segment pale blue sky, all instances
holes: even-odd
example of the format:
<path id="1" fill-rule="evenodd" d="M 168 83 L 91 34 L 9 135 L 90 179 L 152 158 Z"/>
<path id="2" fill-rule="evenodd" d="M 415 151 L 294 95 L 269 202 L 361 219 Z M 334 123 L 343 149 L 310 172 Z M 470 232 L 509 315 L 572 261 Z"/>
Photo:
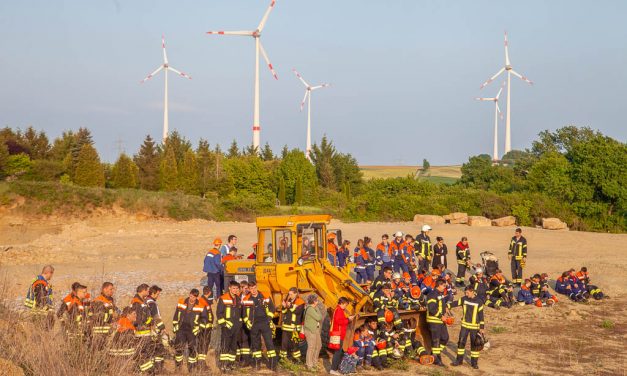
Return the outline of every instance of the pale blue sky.
<path id="1" fill-rule="evenodd" d="M 313 141 L 327 134 L 341 151 L 352 153 L 361 164 L 416 164 L 427 158 L 434 164 L 462 163 L 471 155 L 492 152 L 493 106 L 473 100 L 476 95 L 494 96 L 500 81 L 479 92 L 479 85 L 503 65 L 503 29 L 508 29 L 513 68 L 536 82 L 532 87 L 514 79 L 512 87 L 512 148 L 526 148 L 540 131 L 570 124 L 590 126 L 624 142 L 627 138 L 624 116 L 627 78 L 627 1 L 462 1 L 278 0 L 261 39 L 280 77 L 275 82 L 264 65 L 261 71 L 261 108 L 262 144 L 268 141 L 277 152 L 284 144 L 304 149 L 306 113 L 298 110 L 304 90 L 290 70 L 295 66 L 311 83 L 330 82 L 333 87 L 315 92 L 313 99 Z M 256 28 L 269 0 L 177 1 L 119 0 L 103 1 L 0 1 L 0 126 L 23 127 L 31 125 L 55 137 L 63 130 L 89 126 L 104 161 L 116 158 L 115 140 L 122 137 L 127 153 L 135 153 L 146 133 L 160 139 L 162 123 L 163 77 L 140 86 L 139 81 L 161 63 L 160 36 L 165 33 L 171 65 L 192 75 L 191 81 L 170 77 L 170 125 L 195 142 L 201 137 L 226 148 L 234 138 L 242 145 L 251 142 L 254 47 L 253 38 L 208 36 L 206 30 L 243 30 Z"/>

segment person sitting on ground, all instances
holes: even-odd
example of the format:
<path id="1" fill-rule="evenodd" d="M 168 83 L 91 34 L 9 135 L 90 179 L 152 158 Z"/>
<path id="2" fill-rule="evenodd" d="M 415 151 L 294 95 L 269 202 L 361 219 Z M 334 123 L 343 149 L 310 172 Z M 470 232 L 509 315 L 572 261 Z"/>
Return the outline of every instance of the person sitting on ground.
<path id="1" fill-rule="evenodd" d="M 358 348 L 357 352 L 358 360 L 357 365 L 357 369 L 362 370 L 368 370 L 371 368 L 372 354 L 373 349 L 369 346 L 368 337 L 368 332 L 364 324 L 355 330 L 354 337 L 353 346 Z"/>
<path id="2" fill-rule="evenodd" d="M 529 279 L 525 279 L 517 295 L 517 301 L 522 305 L 533 304 L 540 299 L 533 295 L 531 291 L 532 281 Z"/>
<path id="3" fill-rule="evenodd" d="M 570 275 L 569 271 L 564 271 L 561 276 L 557 278 L 555 290 L 559 293 L 568 296 L 572 301 L 579 302 L 585 299 L 578 288 L 574 287 Z"/>
<path id="4" fill-rule="evenodd" d="M 513 288 L 509 282 L 505 278 L 501 269 L 497 269 L 495 274 L 490 278 L 490 284 L 488 294 L 490 298 L 494 304 L 494 308 L 499 308 L 503 306 L 507 308 L 511 308 L 513 304 L 514 300 L 513 293 Z"/>
<path id="5" fill-rule="evenodd" d="M 349 347 L 346 353 L 344 353 L 339 368 L 339 373 L 344 375 L 356 373 L 356 368 L 359 358 L 357 354 L 358 348 L 353 346 L 354 347 Z"/>
<path id="6" fill-rule="evenodd" d="M 530 289 L 533 296 L 539 299 L 542 303 L 546 305 L 551 305 L 553 304 L 558 300 L 550 293 L 548 284 L 542 284 L 542 278 L 540 274 L 534 274 L 531 279 L 531 285 Z"/>
<path id="7" fill-rule="evenodd" d="M 591 296 L 596 300 L 600 300 L 607 297 L 601 290 L 601 289 L 594 285 L 590 284 L 590 276 L 587 267 L 583 266 L 580 271 L 575 274 L 577 278 L 584 287 L 587 293 Z"/>
<path id="8" fill-rule="evenodd" d="M 382 271 L 376 278 L 371 285 L 369 289 L 369 294 L 371 298 L 375 296 L 373 295 L 380 290 L 385 284 L 390 284 L 392 281 L 393 271 L 391 267 L 384 267 Z"/>
<path id="9" fill-rule="evenodd" d="M 383 327 L 379 327 L 376 317 L 370 317 L 366 320 L 366 324 L 369 335 L 374 346 L 372 356 L 372 365 L 378 370 L 383 370 L 387 365 L 387 345 L 386 340 L 385 331 Z"/>

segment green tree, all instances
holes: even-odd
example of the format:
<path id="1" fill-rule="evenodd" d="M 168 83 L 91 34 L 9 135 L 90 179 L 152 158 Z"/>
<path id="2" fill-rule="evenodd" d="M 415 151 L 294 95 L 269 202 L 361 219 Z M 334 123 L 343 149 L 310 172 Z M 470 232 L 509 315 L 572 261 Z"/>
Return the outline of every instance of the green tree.
<path id="1" fill-rule="evenodd" d="M 159 173 L 159 156 L 156 144 L 149 134 L 147 135 L 142 144 L 138 153 L 134 157 L 134 161 L 138 169 L 138 181 L 140 189 L 151 190 L 158 190 L 160 186 Z"/>
<path id="2" fill-rule="evenodd" d="M 257 193 L 263 190 L 268 190 L 272 191 L 271 177 L 270 172 L 261 159 L 255 156 L 240 156 L 224 160 L 224 172 L 232 181 L 234 189 L 248 191 L 253 193 Z"/>
<path id="3" fill-rule="evenodd" d="M 242 155 L 247 156 L 260 156 L 260 154 L 258 148 L 251 145 L 250 145 L 242 149 Z"/>
<path id="4" fill-rule="evenodd" d="M 160 149 L 161 153 L 169 147 L 171 147 L 175 155 L 176 160 L 179 165 L 182 163 L 186 152 L 192 149 L 192 143 L 188 140 L 177 131 L 175 130 L 169 134 L 164 145 L 161 145 Z"/>
<path id="5" fill-rule="evenodd" d="M 179 186 L 186 194 L 195 195 L 199 194 L 198 175 L 198 171 L 197 162 L 195 154 L 192 150 L 188 150 L 185 154 L 183 161 L 179 170 Z"/>
<path id="6" fill-rule="evenodd" d="M 553 132 L 547 130 L 543 131 L 539 134 L 539 139 L 532 143 L 532 151 L 537 157 L 547 152 L 553 152 L 566 153 L 573 148 L 574 145 L 589 140 L 600 133 L 598 133 L 587 127 L 578 127 L 570 125 L 559 129 Z"/>
<path id="7" fill-rule="evenodd" d="M 233 140 L 233 141 L 227 152 L 227 157 L 230 158 L 235 158 L 240 156 L 239 146 L 238 145 L 236 140 Z"/>
<path id="8" fill-rule="evenodd" d="M 111 173 L 112 177 L 112 181 L 113 187 L 118 188 L 136 188 L 138 185 L 138 170 L 139 170 L 137 166 L 130 157 L 123 153 L 119 157 L 112 169 Z"/>
<path id="9" fill-rule="evenodd" d="M 261 152 L 261 156 L 262 160 L 266 161 L 270 161 L 274 160 L 274 155 L 269 143 L 266 142 Z"/>
<path id="10" fill-rule="evenodd" d="M 313 144 L 310 156 L 315 167 L 319 182 L 323 187 L 332 189 L 336 188 L 335 172 L 333 166 L 332 159 L 336 152 L 334 146 L 324 135 L 319 146 L 315 143 Z"/>
<path id="11" fill-rule="evenodd" d="M 21 176 L 28 173 L 31 169 L 32 163 L 28 155 L 24 153 L 9 155 L 5 163 L 4 171 L 6 175 L 11 176 Z"/>
<path id="12" fill-rule="evenodd" d="M 423 174 L 429 171 L 430 167 L 430 165 L 429 161 L 425 158 L 422 163 L 422 172 Z"/>
<path id="13" fill-rule="evenodd" d="M 53 160 L 63 162 L 66 157 L 70 152 L 75 139 L 74 133 L 71 131 L 64 131 L 61 136 L 55 139 L 49 154 Z"/>
<path id="14" fill-rule="evenodd" d="M 285 182 L 286 190 L 286 203 L 292 203 L 296 202 L 295 191 L 296 193 L 296 184 L 299 178 L 304 192 L 309 198 L 317 185 L 317 178 L 315 168 L 307 159 L 302 151 L 294 148 L 285 155 L 279 164 L 276 170 L 276 174 L 279 181 L 282 180 Z"/>
<path id="15" fill-rule="evenodd" d="M 303 184 L 303 180 L 299 175 L 296 180 L 294 198 L 294 203 L 302 205 L 304 202 L 303 198 L 304 198 Z"/>
<path id="16" fill-rule="evenodd" d="M 550 151 L 543 154 L 531 167 L 527 175 L 527 182 L 531 190 L 540 192 L 549 196 L 559 198 L 563 201 L 572 203 L 574 196 L 573 185 L 570 176 L 570 164 L 565 156 L 556 151 Z"/>
<path id="17" fill-rule="evenodd" d="M 51 148 L 48 138 L 43 131 L 38 132 L 31 126 L 29 126 L 22 136 L 22 144 L 28 149 L 31 160 L 41 159 L 45 159 L 47 158 Z"/>
<path id="18" fill-rule="evenodd" d="M 216 186 L 219 175 L 216 168 L 216 156 L 211 152 L 208 141 L 200 139 L 196 152 L 197 156 L 198 191 L 203 198 L 211 190 L 216 190 Z"/>
<path id="19" fill-rule="evenodd" d="M 285 181 L 283 177 L 280 177 L 279 181 L 278 198 L 280 205 L 285 205 L 287 204 L 286 195 L 286 190 Z"/>
<path id="20" fill-rule="evenodd" d="M 286 145 L 285 144 L 281 150 L 281 159 L 286 158 L 284 157 L 288 154 L 289 150 L 288 146 Z"/>
<path id="21" fill-rule="evenodd" d="M 0 136 L 0 178 L 4 177 L 5 175 L 5 170 L 7 161 L 9 157 L 9 153 L 8 148 L 3 137 Z"/>
<path id="22" fill-rule="evenodd" d="M 167 147 L 167 144 L 165 150 L 163 157 L 161 159 L 159 171 L 160 189 L 166 191 L 176 191 L 178 188 L 178 169 L 175 152 L 173 147 Z"/>
<path id="23" fill-rule="evenodd" d="M 104 187 L 105 181 L 104 170 L 97 152 L 95 148 L 88 142 L 84 142 L 82 147 L 78 155 L 78 159 L 76 165 L 73 182 L 79 186 L 92 187 Z"/>
<path id="24" fill-rule="evenodd" d="M 363 175 L 355 158 L 349 154 L 337 153 L 332 157 L 332 164 L 336 182 L 345 182 L 351 185 L 351 189 L 355 189 L 361 186 L 363 182 Z"/>

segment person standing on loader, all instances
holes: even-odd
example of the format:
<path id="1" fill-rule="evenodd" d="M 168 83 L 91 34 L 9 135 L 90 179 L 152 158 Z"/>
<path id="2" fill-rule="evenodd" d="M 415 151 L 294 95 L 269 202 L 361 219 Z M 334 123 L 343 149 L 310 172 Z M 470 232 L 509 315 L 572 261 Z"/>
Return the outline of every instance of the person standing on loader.
<path id="1" fill-rule="evenodd" d="M 240 293 L 240 286 L 238 282 L 232 280 L 229 285 L 229 291 L 221 296 L 218 300 L 216 315 L 218 320 L 218 324 L 221 328 L 221 345 L 219 359 L 221 372 L 227 372 L 234 369 L 236 357 L 237 343 L 239 336 L 242 323 L 242 307 Z"/>
<path id="2" fill-rule="evenodd" d="M 510 242 L 508 257 L 511 261 L 512 283 L 520 288 L 523 281 L 523 269 L 526 263 L 527 251 L 527 242 L 526 238 L 522 236 L 522 228 L 516 228 L 515 233 Z"/>
<path id="3" fill-rule="evenodd" d="M 446 282 L 442 279 L 438 279 L 435 283 L 435 289 L 427 295 L 427 314 L 426 319 L 431 336 L 432 355 L 435 357 L 434 364 L 440 366 L 444 366 L 441 357 L 441 353 L 445 348 L 449 338 L 448 330 L 443 320 L 443 317 L 446 313 L 448 311 L 446 303 L 444 301 L 444 293 L 446 286 Z"/>
<path id="4" fill-rule="evenodd" d="M 390 244 L 388 240 L 389 238 L 388 234 L 383 234 L 381 243 L 377 244 L 375 256 L 376 263 L 379 268 L 379 277 L 383 272 L 386 267 L 393 268 L 393 260 L 391 256 Z"/>
<path id="5" fill-rule="evenodd" d="M 219 249 L 222 244 L 222 240 L 219 238 L 215 238 L 213 242 L 213 248 L 209 250 L 205 257 L 204 261 L 203 272 L 207 273 L 207 286 L 212 289 L 215 287 L 214 296 L 218 296 L 222 294 L 221 278 L 222 268 L 222 255 Z"/>
<path id="6" fill-rule="evenodd" d="M 188 355 L 187 364 L 189 373 L 192 373 L 195 369 L 197 361 L 197 337 L 201 331 L 200 324 L 204 319 L 202 317 L 205 311 L 205 307 L 199 302 L 199 291 L 196 289 L 192 289 L 188 297 L 179 299 L 172 321 L 175 338 L 174 344 L 175 350 L 175 364 L 177 373 L 180 373 L 183 361 L 185 349 L 188 349 Z"/>
<path id="7" fill-rule="evenodd" d="M 433 256 L 433 252 L 431 240 L 428 233 L 432 228 L 426 224 L 421 227 L 421 233 L 416 236 L 415 239 L 416 244 L 415 248 L 416 256 L 418 256 L 419 264 L 418 269 L 428 271 L 430 266 L 431 261 Z"/>
<path id="8" fill-rule="evenodd" d="M 252 346 L 252 356 L 255 370 L 260 370 L 262 361 L 262 338 L 266 348 L 266 354 L 268 361 L 268 368 L 272 370 L 276 370 L 277 362 L 277 356 L 273 340 L 273 321 L 275 309 L 274 303 L 270 297 L 266 297 L 262 292 L 258 291 L 257 286 L 255 282 L 249 282 L 250 293 L 243 298 L 242 303 L 244 311 L 243 318 L 244 325 L 249 328 Z"/>
<path id="9" fill-rule="evenodd" d="M 402 273 L 403 272 L 408 272 L 408 266 L 405 262 L 404 253 L 406 251 L 407 245 L 403 239 L 403 234 L 401 231 L 397 231 L 394 235 L 394 239 L 390 245 L 390 253 L 392 257 L 393 267 L 394 272 Z"/>
<path id="10" fill-rule="evenodd" d="M 465 286 L 465 275 L 467 268 L 470 264 L 470 251 L 467 237 L 463 236 L 456 246 L 456 253 L 458 268 L 457 276 L 455 284 L 459 287 Z"/>
<path id="11" fill-rule="evenodd" d="M 279 355 L 281 359 L 287 359 L 290 353 L 296 362 L 301 362 L 301 352 L 297 345 L 297 336 L 302 332 L 303 312 L 304 314 L 305 303 L 299 296 L 298 290 L 295 286 L 289 289 L 289 290 L 285 300 L 282 303 L 282 324 L 281 328 L 282 330 L 281 349 Z"/>
<path id="12" fill-rule="evenodd" d="M 476 341 L 476 337 L 479 333 L 483 334 L 484 326 L 484 303 L 482 299 L 478 297 L 472 285 L 465 288 L 465 296 L 461 297 L 457 300 L 449 304 L 449 308 L 462 307 L 463 312 L 456 359 L 451 365 L 458 366 L 462 364 L 464 355 L 467 338 L 470 336 L 471 350 L 471 367 L 478 370 L 478 361 L 480 350 L 474 347 Z"/>
<path id="13" fill-rule="evenodd" d="M 54 267 L 51 265 L 47 265 L 43 267 L 42 271 L 31 284 L 27 293 L 24 304 L 27 309 L 30 316 L 36 324 L 39 324 L 43 329 L 50 330 L 53 328 L 54 324 L 53 297 L 53 290 L 50 281 L 52 279 L 54 272 Z"/>

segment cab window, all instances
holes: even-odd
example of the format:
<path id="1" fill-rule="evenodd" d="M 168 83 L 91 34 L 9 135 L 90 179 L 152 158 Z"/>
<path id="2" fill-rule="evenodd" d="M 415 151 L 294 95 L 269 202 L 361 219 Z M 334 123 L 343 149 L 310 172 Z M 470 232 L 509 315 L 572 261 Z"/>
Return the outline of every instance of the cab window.
<path id="1" fill-rule="evenodd" d="M 302 257 L 304 261 L 316 259 L 324 259 L 325 231 L 323 224 L 313 224 L 309 225 L 300 225 L 297 227 L 298 237 L 300 241 L 300 257 Z"/>
<path id="2" fill-rule="evenodd" d="M 274 260 L 273 252 L 272 231 L 271 229 L 264 229 L 259 231 L 259 242 L 258 247 L 257 254 L 257 261 L 265 263 L 272 263 Z M 261 248 L 259 248 L 259 245 L 261 245 Z"/>
<path id="3" fill-rule="evenodd" d="M 291 230 L 275 230 L 275 240 L 274 244 L 276 248 L 276 261 L 279 263 L 292 263 L 293 261 L 292 247 L 293 247 L 292 243 Z"/>

